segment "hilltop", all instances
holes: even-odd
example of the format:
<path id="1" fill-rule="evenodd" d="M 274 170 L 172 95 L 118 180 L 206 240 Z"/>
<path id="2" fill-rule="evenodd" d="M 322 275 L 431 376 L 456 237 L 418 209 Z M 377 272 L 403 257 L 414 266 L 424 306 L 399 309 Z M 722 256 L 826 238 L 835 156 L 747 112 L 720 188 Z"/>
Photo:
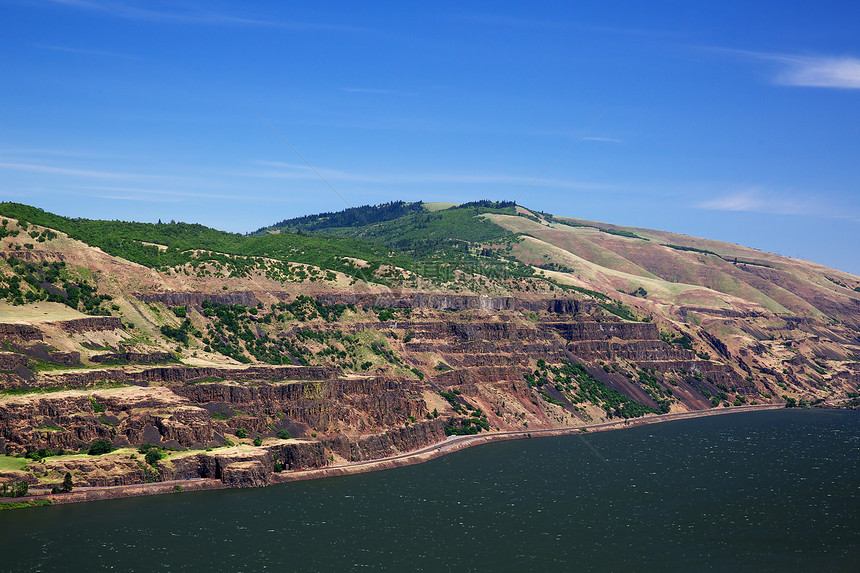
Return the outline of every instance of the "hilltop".
<path id="1" fill-rule="evenodd" d="M 561 430 L 608 422 L 743 406 L 857 406 L 860 387 L 860 277 L 730 243 L 552 215 L 507 202 L 479 201 L 457 205 L 396 202 L 286 220 L 244 236 L 187 223 L 153 224 L 68 218 L 21 204 L 0 203 L 0 454 L 0 480 L 28 483 L 33 490 L 58 487 L 69 472 L 77 485 L 119 485 L 202 477 L 229 486 L 265 485 L 302 470 L 353 465 L 433 446 L 451 435 Z"/>

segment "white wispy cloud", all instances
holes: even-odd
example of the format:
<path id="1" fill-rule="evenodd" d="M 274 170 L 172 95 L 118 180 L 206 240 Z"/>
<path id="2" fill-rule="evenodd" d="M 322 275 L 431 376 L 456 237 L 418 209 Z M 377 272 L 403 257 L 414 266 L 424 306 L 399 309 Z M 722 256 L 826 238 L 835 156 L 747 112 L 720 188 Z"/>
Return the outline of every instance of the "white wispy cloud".
<path id="1" fill-rule="evenodd" d="M 53 175 L 59 175 L 100 179 L 175 179 L 175 177 L 171 176 L 96 170 L 72 168 L 34 163 L 0 161 L 0 169 L 20 171 Z"/>
<path id="2" fill-rule="evenodd" d="M 341 87 L 341 91 L 352 93 L 375 95 L 386 95 L 409 96 L 415 95 L 414 93 L 402 90 L 390 89 L 374 88 L 352 87 Z"/>
<path id="3" fill-rule="evenodd" d="M 314 31 L 359 31 L 363 29 L 354 26 L 317 22 L 286 21 L 275 18 L 255 17 L 211 9 L 211 3 L 204 3 L 204 7 L 183 3 L 82 0 L 41 0 L 42 5 L 54 5 L 126 19 L 145 21 L 172 23 L 185 23 L 211 25 L 243 25 L 273 27 L 297 30 Z"/>
<path id="4" fill-rule="evenodd" d="M 581 141 L 588 141 L 608 143 L 623 143 L 623 140 L 615 138 L 605 137 L 583 137 Z"/>
<path id="5" fill-rule="evenodd" d="M 180 203 L 184 200 L 180 197 L 162 196 L 156 196 L 143 193 L 145 194 L 94 194 L 89 196 L 97 199 L 110 200 L 130 201 L 134 202 L 157 203 Z"/>
<path id="6" fill-rule="evenodd" d="M 485 25 L 540 30 L 556 30 L 566 32 L 589 33 L 602 33 L 616 35 L 651 37 L 676 37 L 684 35 L 682 32 L 653 29 L 636 28 L 587 24 L 581 22 L 531 18 L 505 15 L 497 13 L 461 13 L 448 16 L 452 19 Z"/>
<path id="7" fill-rule="evenodd" d="M 271 201 L 278 202 L 290 199 L 281 188 L 276 194 L 262 189 L 259 195 L 235 192 L 240 183 L 225 183 L 222 172 L 201 172 L 192 170 L 184 173 L 143 173 L 130 170 L 108 170 L 84 166 L 60 165 L 29 157 L 24 161 L 0 157 L 0 197 L 20 196 L 21 184 L 32 186 L 33 182 L 40 182 L 43 192 L 113 200 L 172 203 L 201 200 L 242 201 Z M 20 153 L 56 155 L 63 156 L 65 152 L 53 150 L 30 150 L 18 149 Z M 17 171 L 22 177 L 15 183 L 10 175 Z"/>
<path id="8" fill-rule="evenodd" d="M 116 52 L 78 48 L 66 46 L 52 45 L 32 44 L 33 47 L 40 49 L 51 51 L 71 53 L 83 55 L 88 55 L 113 58 L 118 58 L 132 60 L 139 60 L 139 57 L 133 55 Z"/>
<path id="9" fill-rule="evenodd" d="M 773 62 L 779 65 L 779 69 L 772 77 L 773 82 L 780 85 L 793 86 L 850 89 L 860 89 L 860 59 L 849 56 L 811 56 L 762 52 L 719 48 L 714 51 L 744 56 L 755 59 Z"/>
<path id="10" fill-rule="evenodd" d="M 238 201 L 248 201 L 277 202 L 289 200 L 288 198 L 268 195 L 263 195 L 209 192 L 202 191 L 186 191 L 179 189 L 125 186 L 90 186 L 84 185 L 71 188 L 83 191 L 90 196 L 98 198 L 132 201 L 181 202 L 187 199 L 204 199 Z"/>
<path id="11" fill-rule="evenodd" d="M 358 173 L 326 168 L 317 168 L 317 170 L 327 181 L 389 185 L 426 184 L 473 184 L 526 185 L 532 182 L 535 177 L 493 173 L 454 173 L 434 172 L 412 173 L 374 174 Z M 265 178 L 286 179 L 318 179 L 317 175 L 304 165 L 272 161 L 255 161 L 254 164 L 266 168 L 241 172 L 237 175 Z M 589 190 L 616 190 L 620 187 L 610 184 L 553 179 L 547 178 L 540 181 L 540 186 Z"/>
<path id="12" fill-rule="evenodd" d="M 341 128 L 372 131 L 376 132 L 383 131 L 421 133 L 470 134 L 486 134 L 504 136 L 516 136 L 561 138 L 562 142 L 569 142 L 581 134 L 581 129 L 539 128 L 515 127 L 502 125 L 497 122 L 485 122 L 465 123 L 461 121 L 440 121 L 418 116 L 406 117 L 368 116 L 359 118 L 341 119 L 332 119 L 329 115 L 295 119 L 294 125 L 309 127 Z M 625 143 L 623 140 L 607 137 L 583 137 L 576 144 L 589 141 L 600 142 Z M 416 97 L 422 96 L 422 92 L 404 92 L 397 95 Z"/>
<path id="13" fill-rule="evenodd" d="M 860 59 L 850 57 L 832 58 L 786 57 L 778 60 L 788 65 L 787 69 L 777 76 L 776 81 L 786 85 L 852 89 L 860 89 Z"/>
<path id="14" fill-rule="evenodd" d="M 827 199 L 818 193 L 803 194 L 794 192 L 777 192 L 761 185 L 729 190 L 723 194 L 700 202 L 697 207 L 703 209 L 723 211 L 748 212 L 783 215 L 808 216 L 848 219 L 860 219 L 860 214 L 856 208 L 849 205 L 838 205 Z"/>
<path id="15" fill-rule="evenodd" d="M 318 175 L 304 164 L 275 161 L 250 161 L 245 168 L 225 166 L 203 172 L 193 169 L 178 173 L 140 170 L 129 168 L 105 169 L 103 157 L 91 161 L 55 150 L 18 149 L 8 150 L 5 157 L 0 153 L 0 197 L 13 197 L 25 186 L 41 185 L 44 193 L 129 202 L 178 203 L 205 200 L 235 202 L 239 201 L 290 202 L 320 184 Z M 354 193 L 365 189 L 397 189 L 398 193 L 411 186 L 426 189 L 461 189 L 471 187 L 491 187 L 502 193 L 519 191 L 533 182 L 533 176 L 493 172 L 412 172 L 402 173 L 358 172 L 328 168 L 317 168 L 319 174 L 338 188 L 342 186 Z M 625 192 L 624 187 L 605 183 L 547 178 L 541 180 L 538 187 L 567 191 L 602 192 Z M 253 192 L 236 193 L 236 189 L 253 189 Z M 294 184 L 283 185 L 286 180 Z"/>
<path id="16" fill-rule="evenodd" d="M 5 148 L 0 148 L 0 158 L 6 159 L 9 157 L 24 157 L 32 160 L 35 158 L 43 159 L 46 157 L 71 157 L 75 158 L 94 157 L 107 157 L 100 153 L 75 150 L 34 147 L 7 147 Z"/>

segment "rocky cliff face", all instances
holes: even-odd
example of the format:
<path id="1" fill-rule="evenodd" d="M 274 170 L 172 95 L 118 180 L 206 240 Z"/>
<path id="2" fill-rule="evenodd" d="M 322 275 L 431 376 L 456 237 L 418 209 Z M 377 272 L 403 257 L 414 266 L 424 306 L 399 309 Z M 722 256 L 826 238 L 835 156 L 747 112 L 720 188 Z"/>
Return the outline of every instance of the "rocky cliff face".
<path id="1" fill-rule="evenodd" d="M 55 326 L 69 333 L 79 333 L 118 330 L 122 329 L 122 323 L 119 317 L 108 316 L 104 317 L 90 317 L 59 321 L 47 322 L 45 326 Z"/>
<path id="2" fill-rule="evenodd" d="M 15 397 L 0 401 L 0 438 L 7 454 L 23 453 L 29 449 L 78 450 L 99 439 L 108 439 L 118 446 L 139 445 L 145 443 L 181 449 L 223 445 L 225 437 L 242 428 L 251 435 L 274 436 L 279 428 L 286 428 L 294 435 L 329 434 L 341 428 L 364 432 L 380 432 L 428 414 L 419 390 L 412 381 L 380 378 L 360 379 L 284 383 L 260 382 L 244 383 L 235 381 L 151 388 L 123 388 L 90 392 L 63 392 Z"/>
<path id="3" fill-rule="evenodd" d="M 393 290 L 304 264 L 227 255 L 165 269 L 144 268 L 63 236 L 24 248 L 12 235 L 2 238 L 2 289 L 43 301 L 13 308 L 9 295 L 1 302 L 10 313 L 0 326 L 0 454 L 29 455 L 28 470 L 8 470 L 0 480 L 23 479 L 34 485 L 57 483 L 68 470 L 78 485 L 108 485 L 203 477 L 237 488 L 277 482 L 276 469 L 289 472 L 396 456 L 441 442 L 447 434 L 577 427 L 606 420 L 745 404 L 800 404 L 857 405 L 860 378 L 860 278 L 738 247 L 638 229 L 628 234 L 602 233 L 589 223 L 566 225 L 542 214 L 525 217 L 485 214 L 482 221 L 493 221 L 515 233 L 503 256 L 533 266 L 514 277 L 480 279 L 452 269 L 451 291 L 427 293 L 407 290 L 420 282 L 392 268 L 380 268 L 372 276 L 392 284 Z M 77 274 L 92 277 L 99 299 L 65 299 L 74 309 L 43 299 Z M 100 457 L 83 454 L 96 440 L 106 440 L 120 450 Z M 138 447 L 155 445 L 165 457 L 147 463 Z M 471 244 L 482 257 L 494 254 L 487 245 Z M 63 273 L 40 285 L 63 261 Z M 81 312 L 112 313 L 117 316 L 81 316 Z M 11 255 L 39 265 L 18 265 Z M 509 296 L 483 296 L 472 292 L 505 293 Z"/>
<path id="4" fill-rule="evenodd" d="M 134 293 L 135 298 L 148 303 L 161 303 L 171 307 L 187 306 L 200 308 L 204 300 L 226 305 L 234 305 L 238 304 L 250 307 L 256 306 L 259 302 L 256 294 L 250 291 L 235 291 L 226 293 L 222 292 L 206 293 L 198 291 L 190 292 L 186 291 L 178 292 L 150 291 L 152 292 Z"/>
<path id="5" fill-rule="evenodd" d="M 443 424 L 439 419 L 427 422 L 421 422 L 402 428 L 395 428 L 385 433 L 358 438 L 350 438 L 342 434 L 327 438 L 323 443 L 324 447 L 351 461 L 363 461 L 383 458 L 410 452 L 445 440 L 445 433 Z"/>
<path id="6" fill-rule="evenodd" d="M 322 380 L 335 377 L 337 373 L 334 369 L 318 366 L 254 366 L 240 369 L 232 368 L 172 366 L 140 369 L 127 369 L 113 368 L 102 370 L 67 372 L 53 372 L 41 374 L 36 381 L 36 385 L 43 388 L 74 388 L 91 386 L 106 381 L 143 386 L 154 384 L 166 384 L 190 382 L 208 379 L 259 380 Z"/>
<path id="7" fill-rule="evenodd" d="M 6 324 L 0 323 L 0 339 L 7 341 L 39 341 L 43 340 L 43 335 L 41 330 L 31 325 L 25 324 Z"/>
<path id="8" fill-rule="evenodd" d="M 139 445 L 143 443 L 152 443 L 179 448 L 221 445 L 227 426 L 212 419 L 205 410 L 178 399 L 175 394 L 164 388 L 122 389 L 89 393 L 75 392 L 61 392 L 35 396 L 27 395 L 0 401 L 0 440 L 7 456 L 39 449 L 77 451 L 100 439 L 108 439 L 118 446 Z"/>
<path id="9" fill-rule="evenodd" d="M 261 433 L 271 432 L 269 425 L 273 424 L 290 429 L 291 433 L 305 435 L 312 431 L 331 432 L 343 427 L 362 432 L 377 431 L 427 414 L 426 406 L 421 398 L 420 390 L 413 381 L 383 378 L 361 378 L 285 384 L 260 383 L 250 386 L 242 384 L 206 383 L 175 388 L 176 393 L 205 408 L 209 411 L 229 417 L 228 426 L 237 429 L 241 427 Z"/>
<path id="10" fill-rule="evenodd" d="M 846 370 L 819 383 L 846 394 L 856 391 L 859 370 L 833 352 L 825 337 L 833 334 L 812 322 L 786 321 L 796 335 L 782 346 L 797 351 L 778 372 L 766 360 L 774 351 L 771 325 L 755 326 L 730 312 L 717 318 L 727 324 L 734 320 L 754 342 L 741 344 L 703 328 L 674 331 L 658 323 L 624 321 L 598 312 L 592 303 L 562 299 L 541 300 L 413 293 L 393 295 L 321 295 L 322 304 L 351 304 L 366 310 L 344 321 L 316 319 L 280 332 L 265 332 L 258 316 L 241 335 L 263 341 L 275 337 L 306 346 L 305 356 L 320 362 L 306 366 L 238 365 L 63 368 L 31 372 L 33 357 L 65 352 L 76 365 L 82 354 L 51 349 L 57 333 L 87 341 L 96 333 L 120 339 L 126 335 L 119 320 L 99 317 L 50 323 L 41 328 L 25 325 L 0 325 L 0 335 L 14 352 L 0 353 L 1 384 L 19 394 L 0 397 L 0 452 L 15 456 L 40 450 L 79 452 L 97 440 L 109 440 L 121 453 L 104 456 L 53 456 L 28 464 L 34 484 L 73 472 L 77 485 L 117 485 L 199 477 L 220 480 L 231 488 L 272 484 L 275 470 L 294 471 L 396 456 L 441 442 L 448 432 L 537 429 L 576 426 L 625 414 L 619 400 L 643 412 L 696 410 L 729 403 L 782 402 L 784 393 L 798 394 L 810 386 L 798 374 L 821 360 L 841 359 Z M 387 363 L 361 374 L 345 373 L 365 359 L 346 360 L 345 336 L 374 342 L 367 349 Z M 90 363 L 171 359 L 173 353 L 128 350 L 88 354 Z M 170 306 L 200 307 L 208 297 L 201 293 L 161 292 L 143 298 Z M 147 464 L 134 448 L 149 443 L 169 453 L 160 463 Z M 224 294 L 223 304 L 255 305 L 261 298 L 246 292 Z M 380 308 L 414 310 L 379 320 L 374 313 Z M 195 314 L 193 326 L 206 330 L 203 314 Z"/>
<path id="11" fill-rule="evenodd" d="M 322 441 L 298 440 L 275 440 L 261 446 L 242 446 L 209 452 L 191 452 L 174 454 L 154 466 L 146 463 L 140 454 L 109 454 L 102 456 L 50 457 L 38 462 L 30 462 L 31 470 L 36 473 L 63 476 L 68 472 L 73 474 L 75 487 L 129 485 L 146 482 L 203 478 L 218 479 L 229 487 L 259 487 L 271 484 L 277 471 L 292 471 L 324 468 L 332 461 L 326 452 L 331 452 L 351 461 L 374 460 L 409 452 L 444 440 L 445 434 L 441 422 L 435 421 L 416 425 L 360 439 L 352 439 L 340 434 Z M 39 481 L 26 472 L 11 472 L 10 477 L 38 485 Z"/>
<path id="12" fill-rule="evenodd" d="M 597 307 L 592 302 L 572 299 L 546 299 L 528 300 L 511 297 L 503 297 L 423 293 L 406 293 L 396 294 L 389 292 L 342 294 L 324 294 L 317 297 L 326 304 L 351 304 L 369 308 L 375 307 L 392 308 L 420 308 L 445 311 L 477 310 L 482 311 L 518 311 L 522 310 L 539 312 L 543 311 L 555 313 L 572 315 L 592 310 Z"/>
<path id="13" fill-rule="evenodd" d="M 0 352 L 0 371 L 13 371 L 22 367 L 26 367 L 29 363 L 27 356 L 18 353 L 8 352 Z"/>
<path id="14" fill-rule="evenodd" d="M 94 355 L 89 359 L 96 363 L 160 363 L 169 362 L 175 360 L 175 355 L 168 352 L 135 352 L 130 351 L 126 352 L 117 352 Z"/>

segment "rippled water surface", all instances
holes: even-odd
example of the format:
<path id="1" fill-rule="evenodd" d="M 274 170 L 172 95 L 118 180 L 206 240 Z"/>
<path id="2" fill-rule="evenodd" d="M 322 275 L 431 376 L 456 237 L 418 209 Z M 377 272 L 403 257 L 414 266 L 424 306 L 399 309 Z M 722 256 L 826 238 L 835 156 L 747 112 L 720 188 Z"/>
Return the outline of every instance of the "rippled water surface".
<path id="1" fill-rule="evenodd" d="M 1 512 L 0 517 L 0 568 L 7 571 L 184 570 L 264 571 L 377 569 L 526 571 L 530 570 L 629 571 L 859 571 L 860 562 L 860 412 L 787 410 L 718 416 L 589 435 L 504 442 L 469 449 L 420 465 L 368 474 L 254 489 L 188 493 Z"/>

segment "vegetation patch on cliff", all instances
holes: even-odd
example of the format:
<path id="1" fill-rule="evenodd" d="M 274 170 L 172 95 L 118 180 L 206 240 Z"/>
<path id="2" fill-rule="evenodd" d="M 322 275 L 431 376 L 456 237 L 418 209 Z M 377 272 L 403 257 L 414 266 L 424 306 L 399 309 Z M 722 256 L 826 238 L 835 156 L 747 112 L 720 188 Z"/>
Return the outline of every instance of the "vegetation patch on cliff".
<path id="1" fill-rule="evenodd" d="M 19 305 L 41 301 L 58 302 L 87 314 L 110 316 L 110 311 L 105 305 L 113 298 L 106 294 L 99 294 L 95 286 L 67 267 L 64 261 L 42 261 L 38 263 L 26 261 L 12 255 L 5 261 L 8 265 L 8 272 L 0 277 L 0 300 L 4 299 L 14 305 Z"/>
<path id="2" fill-rule="evenodd" d="M 541 359 L 537 363 L 538 368 L 532 373 L 526 373 L 525 378 L 528 385 L 537 389 L 541 395 L 551 403 L 564 406 L 565 404 L 550 396 L 546 391 L 545 386 L 550 385 L 557 391 L 561 393 L 574 405 L 587 402 L 604 409 L 608 417 L 633 418 L 652 413 L 661 413 L 661 410 L 646 406 L 605 385 L 588 372 L 582 364 L 566 361 L 557 366 L 551 365 Z"/>

